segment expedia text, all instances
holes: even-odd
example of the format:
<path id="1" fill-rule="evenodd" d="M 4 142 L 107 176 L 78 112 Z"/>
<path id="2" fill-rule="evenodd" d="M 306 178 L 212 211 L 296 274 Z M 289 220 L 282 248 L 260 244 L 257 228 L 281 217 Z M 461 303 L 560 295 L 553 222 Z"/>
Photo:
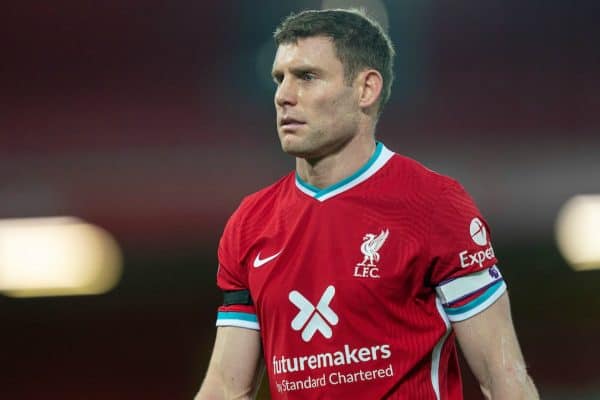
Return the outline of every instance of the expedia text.
<path id="1" fill-rule="evenodd" d="M 483 263 L 487 260 L 492 260 L 495 256 L 492 246 L 490 246 L 486 249 L 474 253 L 470 253 L 466 250 L 459 253 L 460 264 L 462 268 L 466 268 L 476 264 L 483 268 Z"/>

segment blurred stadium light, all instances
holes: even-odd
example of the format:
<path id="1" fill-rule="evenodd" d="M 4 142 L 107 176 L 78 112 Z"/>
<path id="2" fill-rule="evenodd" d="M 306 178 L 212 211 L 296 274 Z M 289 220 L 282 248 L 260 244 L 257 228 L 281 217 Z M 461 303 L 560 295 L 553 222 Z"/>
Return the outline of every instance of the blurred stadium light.
<path id="1" fill-rule="evenodd" d="M 44 218 L 10 219 L 0 220 L 0 291 L 8 296 L 21 297 L 97 294 L 106 292 L 115 286 L 119 279 L 121 271 L 121 254 L 117 243 L 106 231 L 73 217 L 52 217 Z"/>
<path id="2" fill-rule="evenodd" d="M 556 228 L 556 237 L 559 249 L 566 260 L 575 270 L 583 270 L 600 269 L 600 195 L 578 195 L 566 202 L 560 211 L 557 219 Z"/>

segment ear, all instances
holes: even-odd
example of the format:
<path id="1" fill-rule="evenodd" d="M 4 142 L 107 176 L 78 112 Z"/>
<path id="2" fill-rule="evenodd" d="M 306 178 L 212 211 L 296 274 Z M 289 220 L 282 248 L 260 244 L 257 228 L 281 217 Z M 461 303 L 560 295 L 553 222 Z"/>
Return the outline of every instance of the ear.
<path id="1" fill-rule="evenodd" d="M 357 82 L 359 86 L 359 106 L 362 108 L 367 109 L 377 104 L 382 92 L 383 84 L 383 79 L 381 74 L 376 70 L 370 68 L 359 73 L 357 77 Z"/>

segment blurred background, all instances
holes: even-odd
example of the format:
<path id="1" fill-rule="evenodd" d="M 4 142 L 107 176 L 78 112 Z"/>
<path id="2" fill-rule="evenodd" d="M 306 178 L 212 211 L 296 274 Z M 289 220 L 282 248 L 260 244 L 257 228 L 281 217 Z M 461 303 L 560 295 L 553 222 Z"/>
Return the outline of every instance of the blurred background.
<path id="1" fill-rule="evenodd" d="M 0 297 L 0 399 L 192 399 L 203 377 L 214 338 L 214 321 L 221 296 L 215 285 L 217 243 L 226 220 L 245 195 L 271 183 L 294 167 L 292 159 L 281 153 L 276 135 L 270 67 L 275 49 L 270 35 L 279 21 L 293 11 L 340 5 L 329 1 L 200 2 L 196 1 L 24 1 L 3 5 L 0 28 L 0 219 L 71 216 L 97 227 L 113 249 L 118 245 L 122 269 L 105 289 L 86 296 L 19 295 L 6 290 Z M 573 195 L 600 194 L 600 69 L 597 47 L 600 36 L 599 11 L 596 2 L 512 0 L 458 1 L 403 0 L 341 3 L 367 5 L 367 11 L 387 26 L 397 49 L 396 77 L 391 100 L 378 126 L 378 136 L 388 147 L 460 180 L 477 202 L 492 228 L 494 245 L 511 293 L 514 320 L 529 369 L 545 399 L 600 399 L 600 271 L 571 269 L 559 251 L 554 237 L 558 211 Z M 480 398 L 471 375 L 464 367 L 466 399 Z M 34 254 L 36 247 L 23 246 Z"/>

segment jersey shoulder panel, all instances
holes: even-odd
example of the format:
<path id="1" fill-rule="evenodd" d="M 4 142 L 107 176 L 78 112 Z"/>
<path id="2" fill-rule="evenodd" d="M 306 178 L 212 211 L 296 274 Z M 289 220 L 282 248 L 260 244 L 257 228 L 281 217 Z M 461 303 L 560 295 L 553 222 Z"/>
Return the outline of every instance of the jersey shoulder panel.
<path id="1" fill-rule="evenodd" d="M 391 166 L 394 176 L 399 176 L 397 190 L 408 192 L 407 196 L 411 196 L 418 204 L 413 208 L 419 213 L 419 220 L 428 226 L 426 238 L 432 262 L 436 267 L 433 275 L 434 285 L 449 278 L 476 272 L 483 268 L 488 268 L 495 264 L 495 258 L 489 256 L 481 266 L 479 262 L 474 265 L 472 259 L 466 256 L 491 247 L 490 230 L 474 200 L 460 183 L 455 179 L 432 170 L 416 161 L 404 156 L 396 155 L 392 160 Z M 493 251 L 489 249 L 488 254 Z"/>
<path id="2" fill-rule="evenodd" d="M 238 208 L 235 213 L 235 222 L 242 231 L 243 236 L 246 230 L 251 230 L 254 226 L 263 224 L 266 217 L 272 214 L 273 207 L 292 195 L 295 189 L 294 178 L 295 180 L 295 173 L 291 172 L 274 183 L 260 190 L 245 197 Z"/>
<path id="3" fill-rule="evenodd" d="M 260 226 L 261 218 L 266 218 L 264 214 L 280 197 L 280 193 L 285 190 L 286 183 L 292 175 L 288 175 L 275 183 L 259 191 L 244 198 L 238 207 L 228 220 L 218 246 L 218 257 L 219 265 L 216 278 L 218 287 L 224 292 L 225 300 L 232 295 L 245 294 L 251 298 L 249 279 L 248 263 L 244 259 L 244 255 L 253 230 Z M 252 300 L 247 300 L 240 301 L 225 302 L 219 308 L 216 324 L 218 326 L 230 326 L 260 330 L 260 326 L 255 306 Z"/>
<path id="4" fill-rule="evenodd" d="M 261 227 L 275 204 L 290 191 L 289 185 L 293 185 L 293 173 L 287 175 L 268 187 L 245 197 L 229 219 L 219 242 L 218 251 L 219 269 L 217 275 L 217 284 L 224 290 L 231 290 L 248 289 L 247 272 L 243 263 L 244 251 L 249 242 Z"/>
<path id="5" fill-rule="evenodd" d="M 396 167 L 404 171 L 404 177 L 412 184 L 412 194 L 418 197 L 426 210 L 421 209 L 422 215 L 427 215 L 428 232 L 426 236 L 429 264 L 431 269 L 428 274 L 429 284 L 435 288 L 438 297 L 449 320 L 454 322 L 466 319 L 484 310 L 503 294 L 507 287 L 499 270 L 491 241 L 490 229 L 473 199 L 457 180 L 434 171 L 407 157 L 397 156 L 395 160 Z"/>
<path id="6" fill-rule="evenodd" d="M 459 183 L 451 177 L 442 174 L 427 167 L 421 163 L 409 157 L 399 154 L 395 154 L 390 161 L 390 168 L 388 173 L 392 173 L 398 181 L 397 187 L 404 191 L 408 188 L 411 191 L 436 198 L 444 191 L 447 186 Z"/>

